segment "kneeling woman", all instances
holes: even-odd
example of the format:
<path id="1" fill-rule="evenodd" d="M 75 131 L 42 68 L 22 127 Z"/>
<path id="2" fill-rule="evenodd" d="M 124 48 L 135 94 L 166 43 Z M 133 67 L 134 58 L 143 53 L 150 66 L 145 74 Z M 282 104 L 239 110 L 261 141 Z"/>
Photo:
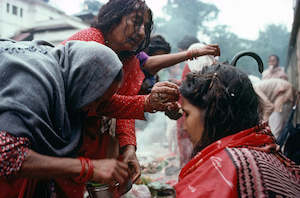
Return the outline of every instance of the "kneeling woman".
<path id="1" fill-rule="evenodd" d="M 267 123 L 260 123 L 260 106 L 259 99 L 254 91 L 250 81 L 246 74 L 231 66 L 227 65 L 215 65 L 213 66 L 204 68 L 201 73 L 190 73 L 182 85 L 180 91 L 183 97 L 183 103 L 182 107 L 185 113 L 186 119 L 184 124 L 184 128 L 188 133 L 194 146 L 193 157 L 180 172 L 178 184 L 175 186 L 177 197 L 255 197 L 300 197 L 300 167 L 296 165 L 275 149 L 275 142 Z"/>
<path id="2" fill-rule="evenodd" d="M 79 41 L 69 42 L 64 46 L 54 47 L 45 42 L 17 42 L 0 40 L 0 71 L 1 75 L 0 86 L 0 197 L 6 198 L 17 197 L 68 197 L 64 189 L 58 187 L 58 180 L 63 178 L 82 183 L 91 180 L 106 183 L 118 182 L 122 183 L 128 178 L 128 165 L 114 159 L 92 160 L 85 158 L 77 159 L 80 146 L 82 141 L 84 120 L 89 110 L 93 109 L 113 95 L 121 84 L 122 78 L 122 64 L 115 53 L 109 48 L 94 42 L 83 42 Z M 71 192 L 77 193 L 79 197 L 83 196 L 80 189 L 75 188 Z"/>

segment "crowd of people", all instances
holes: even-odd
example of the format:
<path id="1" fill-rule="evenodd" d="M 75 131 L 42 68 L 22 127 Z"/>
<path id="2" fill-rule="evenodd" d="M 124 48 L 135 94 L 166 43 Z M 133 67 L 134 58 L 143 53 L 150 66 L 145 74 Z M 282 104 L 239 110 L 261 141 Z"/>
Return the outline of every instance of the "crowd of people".
<path id="1" fill-rule="evenodd" d="M 115 198 L 127 192 L 141 175 L 141 169 L 136 154 L 135 119 L 145 120 L 145 112 L 152 113 L 159 111 L 174 119 L 182 109 L 184 114 L 175 124 L 182 169 L 175 187 L 177 197 L 276 197 L 300 197 L 300 166 L 284 156 L 275 143 L 286 121 L 286 114 L 295 102 L 297 93 L 287 80 L 287 77 L 279 66 L 279 58 L 275 54 L 269 57 L 269 67 L 263 74 L 263 80 L 255 83 L 250 81 L 247 75 L 231 65 L 220 63 L 214 57 L 221 56 L 218 44 L 201 44 L 197 38 L 185 37 L 178 44 L 179 52 L 171 53 L 170 44 L 160 35 L 152 35 L 153 23 L 152 12 L 143 0 L 110 0 L 100 8 L 96 22 L 91 27 L 78 32 L 56 47 L 45 41 L 30 41 L 18 42 L 4 39 L 0 40 L 0 69 L 1 73 L 0 92 L 0 198 L 25 198 L 29 197 L 58 198 L 62 197 L 83 198 L 88 181 L 108 185 Z M 160 82 L 157 73 L 161 70 L 182 62 L 186 62 L 181 79 Z"/>

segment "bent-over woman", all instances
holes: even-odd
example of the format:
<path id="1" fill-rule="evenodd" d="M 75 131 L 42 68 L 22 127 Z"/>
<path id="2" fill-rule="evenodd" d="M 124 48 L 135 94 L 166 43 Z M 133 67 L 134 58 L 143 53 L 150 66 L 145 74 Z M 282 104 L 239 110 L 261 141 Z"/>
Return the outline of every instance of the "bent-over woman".
<path id="1" fill-rule="evenodd" d="M 70 197 L 70 192 L 65 190 L 60 184 L 60 179 L 72 181 L 69 183 L 76 183 L 83 184 L 89 180 L 110 184 L 114 182 L 124 183 L 128 176 L 128 168 L 127 164 L 114 159 L 94 160 L 78 156 L 78 151 L 81 146 L 84 133 L 83 129 L 85 120 L 89 111 L 96 108 L 111 97 L 120 86 L 122 79 L 122 64 L 115 53 L 109 47 L 93 42 L 72 41 L 58 47 L 54 47 L 45 41 L 23 42 L 17 42 L 6 40 L 0 40 L 0 71 L 1 75 L 0 82 L 0 197 L 6 198 L 17 197 Z M 82 197 L 83 190 L 75 188 L 71 192 L 78 197 Z"/>

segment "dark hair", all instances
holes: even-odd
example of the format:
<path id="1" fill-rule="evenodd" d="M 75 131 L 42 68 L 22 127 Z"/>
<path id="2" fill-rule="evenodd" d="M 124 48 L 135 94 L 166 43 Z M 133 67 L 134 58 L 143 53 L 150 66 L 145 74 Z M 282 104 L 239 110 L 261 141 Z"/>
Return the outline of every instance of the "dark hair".
<path id="1" fill-rule="evenodd" d="M 192 44 L 200 42 L 195 36 L 185 35 L 182 40 L 179 41 L 177 45 L 177 47 L 183 50 L 187 50 Z"/>
<path id="2" fill-rule="evenodd" d="M 150 43 L 148 47 L 144 50 L 147 54 L 151 56 L 155 54 L 155 52 L 159 51 L 163 51 L 167 54 L 169 54 L 171 50 L 170 44 L 166 41 L 164 37 L 160 35 L 155 35 L 150 38 Z"/>
<path id="3" fill-rule="evenodd" d="M 130 13 L 135 12 L 141 11 L 147 13 L 149 17 L 148 21 L 145 25 L 145 38 L 144 40 L 136 51 L 134 52 L 129 53 L 128 55 L 136 54 L 146 48 L 149 44 L 150 40 L 150 36 L 153 26 L 152 11 L 149 9 L 144 0 L 110 0 L 110 1 L 101 7 L 98 14 L 97 20 L 92 26 L 96 28 L 101 30 L 104 35 L 105 35 L 110 32 L 113 28 L 121 22 L 123 16 L 129 15 Z M 140 24 L 134 24 L 137 28 Z"/>
<path id="4" fill-rule="evenodd" d="M 275 54 L 271 54 L 268 58 L 272 57 L 272 56 L 276 58 L 276 59 L 279 64 L 280 60 L 279 57 Z"/>
<path id="5" fill-rule="evenodd" d="M 121 69 L 118 73 L 114 79 L 114 82 L 121 82 L 123 78 L 123 70 Z"/>
<path id="6" fill-rule="evenodd" d="M 200 72 L 189 73 L 186 79 L 180 88 L 181 94 L 192 104 L 201 109 L 206 110 L 204 128 L 204 130 L 201 141 L 197 143 L 194 149 L 193 155 L 197 154 L 197 153 L 208 145 L 222 138 L 236 133 L 259 124 L 261 111 L 259 98 L 253 89 L 252 84 L 247 75 L 238 69 L 229 65 L 221 64 L 217 64 L 212 66 L 206 67 Z"/>

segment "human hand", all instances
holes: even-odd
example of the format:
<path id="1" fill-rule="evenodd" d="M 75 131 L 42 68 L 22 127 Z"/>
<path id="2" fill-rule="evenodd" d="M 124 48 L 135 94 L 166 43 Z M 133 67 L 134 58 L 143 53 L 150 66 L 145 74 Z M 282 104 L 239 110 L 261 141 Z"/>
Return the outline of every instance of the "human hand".
<path id="1" fill-rule="evenodd" d="M 220 49 L 218 45 L 216 44 L 210 44 L 208 45 L 207 45 L 201 48 L 193 49 L 188 50 L 186 55 L 187 59 L 193 59 L 198 57 L 201 56 L 205 55 L 220 56 Z"/>
<path id="2" fill-rule="evenodd" d="M 179 97 L 179 88 L 176 84 L 169 82 L 157 82 L 153 87 L 150 94 L 147 97 L 145 103 L 145 112 L 147 112 L 166 111 L 170 105 L 172 103 L 178 101 Z"/>
<path id="3" fill-rule="evenodd" d="M 99 160 L 92 160 L 92 162 L 94 166 L 94 170 L 93 175 L 91 180 L 96 182 L 110 184 L 108 185 L 115 186 L 115 185 L 117 181 L 120 185 L 124 183 L 127 179 L 129 175 L 128 170 L 128 166 L 126 163 L 119 161 L 115 159 L 103 159 Z"/>
<path id="4" fill-rule="evenodd" d="M 141 170 L 140 165 L 137 158 L 135 148 L 135 146 L 131 145 L 125 145 L 121 150 L 121 157 L 123 162 L 128 164 L 129 168 L 130 177 L 132 181 L 132 183 L 135 183 L 140 176 L 141 174 Z"/>
<path id="5" fill-rule="evenodd" d="M 179 86 L 181 86 L 182 82 L 182 81 L 177 79 L 171 78 L 172 79 L 168 79 L 168 81 L 173 83 Z"/>
<path id="6" fill-rule="evenodd" d="M 177 120 L 181 117 L 183 116 L 183 111 L 180 104 L 178 102 L 174 102 L 176 103 L 173 103 L 169 106 L 167 111 L 165 111 L 165 115 L 169 117 L 169 118 L 173 120 Z"/>

